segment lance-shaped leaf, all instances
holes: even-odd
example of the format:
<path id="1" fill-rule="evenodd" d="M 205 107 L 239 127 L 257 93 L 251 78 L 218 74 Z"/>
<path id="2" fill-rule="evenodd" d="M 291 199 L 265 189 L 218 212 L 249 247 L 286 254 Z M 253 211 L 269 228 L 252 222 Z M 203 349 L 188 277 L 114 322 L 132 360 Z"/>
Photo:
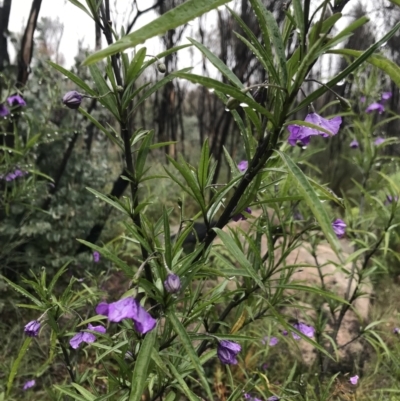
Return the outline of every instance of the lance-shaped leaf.
<path id="1" fill-rule="evenodd" d="M 378 54 L 370 57 L 365 61 L 380 69 L 390 76 L 390 77 L 400 89 L 400 68 L 397 64 L 383 56 Z M 349 49 L 335 49 L 337 50 L 332 50 L 328 53 L 340 54 L 345 56 L 358 57 L 363 53 L 357 50 Z"/>
<path id="2" fill-rule="evenodd" d="M 327 91 L 327 87 L 330 88 L 337 84 L 337 83 L 345 78 L 357 68 L 365 61 L 384 43 L 394 36 L 396 32 L 400 29 L 400 21 L 383 37 L 377 42 L 365 51 L 351 64 L 335 77 L 328 82 L 317 90 L 312 93 L 303 100 L 291 113 L 295 113 L 300 110 L 314 101 Z"/>
<path id="3" fill-rule="evenodd" d="M 104 49 L 97 52 L 87 57 L 83 64 L 88 65 L 98 61 L 106 57 L 143 43 L 148 39 L 157 36 L 162 35 L 167 31 L 183 25 L 209 11 L 229 2 L 231 0 L 189 0 L 179 6 L 169 11 L 153 21 L 134 32 L 122 38 L 113 44 Z"/>
<path id="4" fill-rule="evenodd" d="M 331 221 L 317 194 L 305 175 L 297 165 L 284 153 L 277 151 L 283 161 L 286 165 L 289 172 L 297 183 L 299 190 L 304 197 L 304 199 L 311 210 L 314 216 L 319 223 L 322 230 L 326 238 L 334 251 L 338 256 L 340 261 L 342 259 L 340 251 L 341 247 L 336 235 L 332 228 Z"/>

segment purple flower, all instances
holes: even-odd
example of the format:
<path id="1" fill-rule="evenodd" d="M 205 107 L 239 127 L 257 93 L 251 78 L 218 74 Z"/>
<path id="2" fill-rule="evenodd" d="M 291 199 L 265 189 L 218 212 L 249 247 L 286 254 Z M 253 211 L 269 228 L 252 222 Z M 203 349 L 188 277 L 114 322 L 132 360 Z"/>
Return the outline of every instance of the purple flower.
<path id="1" fill-rule="evenodd" d="M 298 221 L 304 220 L 304 218 L 303 216 L 299 211 L 295 211 L 293 214 L 293 220 Z"/>
<path id="2" fill-rule="evenodd" d="M 390 204 L 394 202 L 392 201 L 398 202 L 399 197 L 397 196 L 388 195 L 386 196 L 387 200 L 385 201 L 385 205 L 389 205 Z"/>
<path id="3" fill-rule="evenodd" d="M 382 114 L 384 111 L 385 110 L 383 105 L 379 103 L 375 102 L 374 102 L 367 107 L 365 111 L 366 113 L 370 113 L 376 110 L 377 110 L 379 114 Z"/>
<path id="4" fill-rule="evenodd" d="M 7 100 L 10 106 L 18 106 L 23 107 L 21 106 L 26 106 L 26 102 L 25 101 L 20 95 L 16 94 L 17 95 L 13 95 L 7 98 Z"/>
<path id="5" fill-rule="evenodd" d="M 316 129 L 304 126 L 294 125 L 289 125 L 288 128 L 290 135 L 288 141 L 290 145 L 295 146 L 299 142 L 304 146 L 308 145 L 310 141 L 311 136 L 319 135 L 323 137 L 328 137 L 329 135 L 324 132 L 320 131 Z M 338 116 L 331 119 L 326 119 L 320 116 L 316 113 L 311 113 L 306 116 L 305 121 L 321 127 L 329 131 L 332 135 L 336 135 L 338 133 L 340 126 L 342 122 L 342 118 Z"/>
<path id="6" fill-rule="evenodd" d="M 311 338 L 314 336 L 315 328 L 304 323 L 300 322 L 301 323 L 296 323 L 292 326 L 304 335 L 310 338 Z M 301 338 L 301 337 L 296 334 L 298 333 L 292 333 L 293 337 L 293 338 L 297 340 Z"/>
<path id="7" fill-rule="evenodd" d="M 93 259 L 94 263 L 98 263 L 100 260 L 100 253 L 96 251 L 94 251 L 93 254 Z"/>
<path id="8" fill-rule="evenodd" d="M 240 172 L 243 172 L 247 170 L 248 166 L 248 161 L 244 160 L 238 163 L 238 168 Z"/>
<path id="9" fill-rule="evenodd" d="M 393 333 L 397 335 L 400 333 L 400 328 L 397 327 L 393 329 Z"/>
<path id="10" fill-rule="evenodd" d="M 264 371 L 265 370 L 268 369 L 269 365 L 268 363 L 263 363 L 261 367 Z"/>
<path id="11" fill-rule="evenodd" d="M 232 220 L 236 222 L 242 220 L 246 220 L 247 218 L 242 213 L 238 213 L 232 217 Z M 250 208 L 248 207 L 247 206 L 244 210 L 246 213 L 251 214 L 252 212 Z"/>
<path id="12" fill-rule="evenodd" d="M 32 337 L 37 337 L 41 326 L 40 322 L 36 320 L 31 321 L 25 325 L 24 331 L 27 336 Z"/>
<path id="13" fill-rule="evenodd" d="M 157 321 L 144 309 L 136 299 L 130 298 L 124 298 L 124 299 L 108 304 L 102 301 L 96 308 L 96 313 L 107 316 L 110 322 L 119 322 L 124 319 L 131 318 L 134 322 L 135 329 L 142 334 L 152 330 L 156 325 Z"/>
<path id="14" fill-rule="evenodd" d="M 25 391 L 35 386 L 36 382 L 35 379 L 31 379 L 33 380 L 30 380 L 26 382 L 25 383 L 22 389 L 24 390 L 22 391 Z"/>
<path id="15" fill-rule="evenodd" d="M 244 395 L 244 399 L 251 401 L 262 401 L 262 400 L 255 397 L 252 397 L 250 394 L 246 393 Z"/>
<path id="16" fill-rule="evenodd" d="M 237 343 L 231 341 L 223 340 L 221 341 L 220 341 L 218 345 L 217 352 L 218 357 L 223 364 L 237 364 L 238 362 L 236 358 L 236 356 L 241 350 L 241 346 Z"/>
<path id="17" fill-rule="evenodd" d="M 179 276 L 174 274 L 168 274 L 168 275 L 165 281 L 164 282 L 164 286 L 165 290 L 169 293 L 178 293 L 181 287 L 181 282 Z"/>
<path id="18" fill-rule="evenodd" d="M 351 141 L 350 144 L 350 148 L 355 149 L 359 148 L 359 142 L 355 139 Z"/>
<path id="19" fill-rule="evenodd" d="M 271 346 L 272 347 L 278 344 L 279 341 L 278 338 L 274 337 L 269 338 L 268 336 L 265 336 L 261 341 L 262 344 L 264 345 L 268 343 L 270 347 Z"/>
<path id="20" fill-rule="evenodd" d="M 83 95 L 76 91 L 68 91 L 64 96 L 62 100 L 62 101 L 68 108 L 73 109 L 78 109 L 82 101 L 83 97 Z"/>
<path id="21" fill-rule="evenodd" d="M 361 103 L 365 103 L 366 99 L 366 96 L 362 96 L 361 95 L 360 100 Z"/>
<path id="22" fill-rule="evenodd" d="M 352 377 L 351 376 L 349 380 L 352 385 L 356 385 L 358 383 L 359 377 L 360 376 L 356 375 Z"/>
<path id="23" fill-rule="evenodd" d="M 10 112 L 8 108 L 3 104 L 0 104 L 0 117 L 4 117 L 8 115 Z"/>
<path id="24" fill-rule="evenodd" d="M 336 219 L 332 224 L 333 231 L 334 231 L 338 238 L 342 238 L 345 234 L 345 230 L 347 226 L 344 221 L 340 219 Z"/>
<path id="25" fill-rule="evenodd" d="M 381 96 L 381 100 L 384 101 L 385 101 L 391 98 L 392 96 L 392 92 L 383 92 Z"/>
<path id="26" fill-rule="evenodd" d="M 70 344 L 73 349 L 75 349 L 79 348 L 80 344 L 83 342 L 88 343 L 92 343 L 96 341 L 96 337 L 94 334 L 82 331 L 78 333 L 75 336 L 70 339 Z M 107 331 L 106 330 L 103 326 L 100 325 L 96 326 L 92 326 L 90 323 L 88 326 L 88 330 L 90 330 L 98 332 L 103 334 Z"/>
<path id="27" fill-rule="evenodd" d="M 270 397 L 266 400 L 269 401 L 278 401 L 281 399 L 277 396 L 274 395 Z"/>
<path id="28" fill-rule="evenodd" d="M 385 141 L 385 139 L 381 137 L 377 137 L 374 142 L 375 145 L 377 146 L 381 144 Z"/>

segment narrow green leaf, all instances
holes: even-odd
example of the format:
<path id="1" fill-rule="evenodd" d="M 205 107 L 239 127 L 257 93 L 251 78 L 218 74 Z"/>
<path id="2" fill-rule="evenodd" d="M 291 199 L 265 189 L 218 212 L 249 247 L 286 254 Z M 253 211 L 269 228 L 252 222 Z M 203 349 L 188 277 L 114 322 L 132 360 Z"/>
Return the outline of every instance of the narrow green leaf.
<path id="1" fill-rule="evenodd" d="M 128 214 L 129 216 L 130 211 L 118 200 L 113 200 L 109 197 L 91 188 L 87 187 L 86 188 L 86 189 L 97 197 L 110 205 L 114 208 L 120 211 L 124 214 L 126 215 Z"/>
<path id="2" fill-rule="evenodd" d="M 368 58 L 366 61 L 372 65 L 378 68 L 390 76 L 394 83 L 400 88 L 400 68 L 397 64 L 383 56 L 378 54 L 377 54 Z M 346 56 L 359 57 L 363 53 L 360 51 L 349 49 L 336 49 L 329 51 L 329 53 L 345 55 Z"/>
<path id="3" fill-rule="evenodd" d="M 180 173 L 182 175 L 191 191 L 185 190 L 198 201 L 199 205 L 204 213 L 206 208 L 205 203 L 202 192 L 200 190 L 198 182 L 196 180 L 192 171 L 184 160 L 180 154 L 178 162 L 173 159 L 167 155 L 169 161 Z M 165 171 L 171 176 L 167 170 Z M 177 182 L 179 181 L 174 181 Z"/>
<path id="4" fill-rule="evenodd" d="M 273 56 L 270 43 L 270 40 L 268 36 L 268 29 L 260 22 L 259 24 L 261 27 L 264 36 L 264 29 L 265 27 L 266 35 L 264 44 L 264 48 L 257 37 L 253 32 L 240 17 L 238 14 L 227 6 L 227 8 L 235 20 L 246 34 L 248 38 L 248 40 L 241 35 L 236 32 L 234 32 L 237 37 L 253 52 L 259 61 L 272 77 L 274 82 L 279 83 L 279 76 L 277 72 L 273 63 Z"/>
<path id="5" fill-rule="evenodd" d="M 307 178 L 298 166 L 285 154 L 279 151 L 276 151 L 280 156 L 287 167 L 289 172 L 298 184 L 300 192 L 302 193 L 307 204 L 310 208 L 314 216 L 318 221 L 325 236 L 332 248 L 339 258 L 339 260 L 342 260 L 341 251 L 340 253 L 341 247 L 336 235 L 333 231 L 330 219 L 321 203 L 319 198 Z"/>
<path id="6" fill-rule="evenodd" d="M 66 395 L 71 397 L 73 400 L 78 401 L 88 401 L 84 397 L 78 394 L 74 391 L 67 387 L 66 386 L 54 385 L 54 388 L 60 392 Z"/>
<path id="7" fill-rule="evenodd" d="M 86 13 L 89 17 L 93 19 L 93 17 L 90 12 L 86 9 L 86 7 L 77 0 L 69 0 L 70 4 L 71 3 Z"/>
<path id="8" fill-rule="evenodd" d="M 128 266 L 125 262 L 120 259 L 106 248 L 100 247 L 84 240 L 78 239 L 77 240 L 77 241 L 96 251 L 97 251 L 103 256 L 115 263 L 115 265 L 122 269 L 128 276 L 131 276 L 133 272 L 131 267 Z"/>
<path id="9" fill-rule="evenodd" d="M 167 314 L 167 318 L 174 328 L 175 332 L 179 337 L 181 341 L 181 344 L 192 362 L 192 366 L 198 374 L 201 382 L 203 386 L 203 390 L 206 391 L 209 400 L 212 400 L 213 398 L 203 367 L 194 349 L 191 341 L 185 328 L 177 317 L 174 312 L 170 311 Z"/>
<path id="10" fill-rule="evenodd" d="M 86 389 L 80 385 L 76 383 L 71 383 L 74 388 L 88 401 L 94 401 L 97 397 L 91 393 Z"/>
<path id="11" fill-rule="evenodd" d="M 388 0 L 390 1 L 394 4 L 398 6 L 400 6 L 400 0 Z"/>
<path id="12" fill-rule="evenodd" d="M 305 33 L 304 18 L 302 6 L 300 0 L 293 0 L 293 4 L 294 18 L 296 22 L 296 27 L 298 28 L 300 37 L 300 42 L 303 42 L 304 40 Z"/>
<path id="13" fill-rule="evenodd" d="M 26 290 L 20 286 L 16 284 L 7 278 L 2 275 L 0 275 L 1 278 L 6 281 L 8 285 L 10 285 L 13 289 L 29 299 L 35 304 L 40 307 L 44 305 L 39 301 L 39 300 Z"/>
<path id="14" fill-rule="evenodd" d="M 91 96 L 95 96 L 97 95 L 95 91 L 90 88 L 83 80 L 73 73 L 67 70 L 61 66 L 57 64 L 50 61 L 47 61 L 51 66 L 60 72 L 68 78 Z"/>
<path id="15" fill-rule="evenodd" d="M 162 35 L 169 30 L 179 27 L 211 10 L 216 8 L 230 1 L 231 0 L 189 0 L 184 3 L 172 9 L 153 21 L 134 32 L 122 38 L 113 44 L 104 49 L 97 52 L 87 57 L 83 64 L 88 65 L 100 60 L 104 58 L 140 44 L 153 37 Z"/>
<path id="16" fill-rule="evenodd" d="M 201 191 L 204 192 L 205 187 L 206 185 L 208 174 L 210 157 L 209 154 L 209 150 L 208 139 L 206 139 L 204 143 L 202 148 L 201 155 L 198 168 L 197 175 L 199 186 Z"/>
<path id="17" fill-rule="evenodd" d="M 366 23 L 367 23 L 371 20 L 367 17 L 363 16 L 349 24 L 348 26 L 336 35 L 331 39 L 324 45 L 324 49 L 326 49 L 330 48 L 341 41 L 348 37 L 352 35 L 354 31 Z"/>
<path id="18" fill-rule="evenodd" d="M 126 80 L 126 85 L 130 85 L 131 81 L 135 80 L 137 75 L 143 64 L 146 54 L 146 47 L 144 47 L 137 51 L 128 68 Z"/>
<path id="19" fill-rule="evenodd" d="M 116 100 L 114 92 L 112 93 L 99 68 L 95 65 L 91 65 L 89 68 L 92 77 L 95 83 L 97 89 L 101 97 L 98 98 L 98 101 L 105 106 L 110 110 L 119 122 L 120 118 Z"/>
<path id="20" fill-rule="evenodd" d="M 257 273 L 254 269 L 252 265 L 247 259 L 243 252 L 239 248 L 235 242 L 229 234 L 217 228 L 212 229 L 215 231 L 230 254 L 238 263 L 241 267 L 245 269 L 248 273 L 258 285 L 261 289 L 265 290 L 265 287 L 263 283 Z"/>
<path id="21" fill-rule="evenodd" d="M 144 173 L 145 164 L 147 160 L 148 152 L 149 154 L 151 144 L 153 140 L 154 131 L 151 131 L 147 133 L 147 134 L 144 138 L 140 146 L 137 156 L 135 166 L 135 177 L 138 183 L 140 181 L 145 172 Z"/>
<path id="22" fill-rule="evenodd" d="M 53 277 L 47 289 L 48 293 L 52 294 L 54 287 L 60 277 L 64 274 L 67 269 L 68 265 L 72 262 L 68 262 L 62 266 Z"/>
<path id="23" fill-rule="evenodd" d="M 186 395 L 190 401 L 201 401 L 201 399 L 194 394 L 190 389 L 183 378 L 173 364 L 171 363 L 167 360 L 166 362 L 171 372 L 179 384 L 179 385 L 175 386 Z"/>
<path id="24" fill-rule="evenodd" d="M 149 369 L 151 359 L 151 355 L 154 347 L 157 336 L 157 329 L 153 329 L 153 330 L 146 334 L 145 338 L 141 345 L 132 376 L 131 385 L 131 390 L 129 398 L 129 401 L 140 401 L 142 397 L 146 385 L 146 381 L 149 376 L 148 368 Z"/>
<path id="25" fill-rule="evenodd" d="M 175 78 L 174 74 L 169 74 L 155 84 L 146 91 L 135 103 L 133 109 L 134 110 L 154 93 L 167 83 L 170 82 Z M 187 68 L 177 71 L 176 73 L 180 72 L 184 73 L 189 71 L 193 68 L 189 67 L 191 68 Z"/>
<path id="26" fill-rule="evenodd" d="M 165 261 L 169 269 L 173 268 L 172 267 L 172 256 L 171 239 L 170 228 L 169 219 L 169 215 L 165 207 L 163 207 L 163 212 L 164 230 L 164 234 L 165 256 Z"/>
<path id="27" fill-rule="evenodd" d="M 11 368 L 7 383 L 7 390 L 6 395 L 8 396 L 9 395 L 12 388 L 13 382 L 18 370 L 20 364 L 24 356 L 27 351 L 32 340 L 32 337 L 27 337 L 24 342 L 18 354 L 18 356 L 14 362 Z"/>
<path id="28" fill-rule="evenodd" d="M 223 75 L 233 84 L 239 88 L 242 89 L 244 86 L 237 76 L 232 72 L 230 68 L 226 66 L 227 65 L 206 47 L 202 44 L 195 40 L 190 38 L 187 39 L 202 52 L 207 58 L 221 73 Z"/>
<path id="29" fill-rule="evenodd" d="M 286 87 L 288 78 L 287 70 L 286 61 L 285 49 L 282 37 L 280 32 L 279 27 L 274 16 L 271 12 L 266 9 L 261 0 L 250 0 L 253 7 L 254 11 L 257 16 L 262 16 L 263 20 L 262 23 L 260 20 L 260 25 L 262 24 L 266 26 L 268 30 L 269 36 L 273 43 L 280 67 L 281 81 L 281 86 Z"/>
<path id="30" fill-rule="evenodd" d="M 123 145 L 119 140 L 118 138 L 114 136 L 99 122 L 91 115 L 85 110 L 81 107 L 78 108 L 79 112 L 83 115 L 93 124 L 99 129 L 116 145 L 122 149 L 123 149 Z"/>
<path id="31" fill-rule="evenodd" d="M 214 79 L 193 74 L 175 72 L 171 74 L 190 81 L 194 83 L 200 84 L 206 87 L 214 90 L 219 91 L 236 99 L 252 108 L 268 118 L 275 126 L 277 125 L 276 121 L 273 115 L 267 110 L 255 101 L 249 96 L 245 94 L 238 89 L 232 86 L 225 84 Z"/>
<path id="32" fill-rule="evenodd" d="M 397 31 L 400 27 L 400 21 L 388 33 L 377 42 L 365 51 L 351 64 L 335 77 L 328 82 L 317 90 L 312 93 L 308 96 L 293 110 L 290 112 L 293 114 L 305 107 L 325 93 L 328 89 L 326 87 L 330 88 L 332 87 L 345 78 L 357 68 L 373 54 L 382 44 L 387 42 L 391 38 L 392 38 Z"/>

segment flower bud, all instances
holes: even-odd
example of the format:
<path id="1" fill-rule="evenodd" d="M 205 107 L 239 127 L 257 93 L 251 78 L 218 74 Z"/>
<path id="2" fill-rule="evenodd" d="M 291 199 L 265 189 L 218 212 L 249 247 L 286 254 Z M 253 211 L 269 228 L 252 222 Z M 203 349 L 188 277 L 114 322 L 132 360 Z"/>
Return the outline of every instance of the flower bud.
<path id="1" fill-rule="evenodd" d="M 160 73 L 164 74 L 166 71 L 166 65 L 163 63 L 159 62 L 157 65 L 157 68 Z"/>
<path id="2" fill-rule="evenodd" d="M 179 276 L 174 274 L 168 274 L 167 278 L 164 282 L 164 286 L 167 292 L 172 293 L 178 293 L 181 287 L 181 282 Z"/>
<path id="3" fill-rule="evenodd" d="M 232 110 L 237 109 L 240 104 L 240 101 L 236 99 L 231 97 L 232 98 L 229 98 L 226 104 L 226 108 L 229 110 Z"/>
<path id="4" fill-rule="evenodd" d="M 79 108 L 83 98 L 83 95 L 76 91 L 68 91 L 64 96 L 62 100 L 63 104 L 67 106 L 68 108 L 73 109 L 77 109 Z"/>
<path id="5" fill-rule="evenodd" d="M 25 326 L 24 331 L 27 336 L 32 337 L 37 337 L 39 332 L 40 327 L 41 325 L 39 321 L 33 320 L 35 321 L 31 321 Z"/>

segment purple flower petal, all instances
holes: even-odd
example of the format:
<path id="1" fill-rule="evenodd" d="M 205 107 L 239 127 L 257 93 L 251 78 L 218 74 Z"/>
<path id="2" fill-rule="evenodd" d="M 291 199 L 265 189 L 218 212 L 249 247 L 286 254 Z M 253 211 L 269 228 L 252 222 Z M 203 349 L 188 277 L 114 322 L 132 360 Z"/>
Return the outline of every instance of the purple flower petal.
<path id="1" fill-rule="evenodd" d="M 267 343 L 272 347 L 278 344 L 279 340 L 278 338 L 274 337 L 268 338 L 270 337 L 266 336 L 261 341 L 263 345 L 267 344 Z"/>
<path id="2" fill-rule="evenodd" d="M 136 299 L 133 299 L 134 302 L 136 306 L 136 312 L 134 317 L 132 317 L 136 331 L 137 331 L 142 334 L 144 334 L 148 332 L 149 331 L 153 330 L 156 325 L 157 321 L 144 309 Z"/>
<path id="3" fill-rule="evenodd" d="M 247 217 L 241 213 L 235 214 L 237 215 L 232 216 L 232 220 L 236 222 L 242 220 L 247 220 Z M 247 206 L 244 210 L 246 213 L 251 214 L 252 212 L 250 208 L 248 207 Z"/>
<path id="4" fill-rule="evenodd" d="M 24 99 L 20 95 L 16 94 L 17 95 L 13 95 L 7 98 L 7 100 L 10 106 L 18 106 L 23 107 L 21 106 L 26 106 L 26 103 Z"/>
<path id="5" fill-rule="evenodd" d="M 385 139 L 381 137 L 377 137 L 374 142 L 375 145 L 378 146 L 384 142 L 385 142 Z"/>
<path id="6" fill-rule="evenodd" d="M 385 110 L 383 105 L 379 103 L 375 102 L 374 102 L 367 107 L 365 111 L 366 113 L 370 113 L 376 110 L 380 114 L 382 114 L 384 111 Z"/>
<path id="7" fill-rule="evenodd" d="M 31 379 L 33 380 L 30 380 L 26 382 L 25 383 L 22 389 L 24 390 L 22 391 L 25 391 L 35 386 L 36 382 L 35 379 Z"/>
<path id="8" fill-rule="evenodd" d="M 94 251 L 93 254 L 93 259 L 94 263 L 98 263 L 100 260 L 100 253 L 96 251 Z"/>
<path id="9" fill-rule="evenodd" d="M 293 325 L 293 327 L 306 336 L 310 338 L 314 337 L 314 333 L 315 331 L 314 327 L 308 325 L 300 322 Z M 297 333 L 292 333 L 295 334 Z"/>
<path id="10" fill-rule="evenodd" d="M 83 95 L 76 91 L 68 91 L 64 96 L 62 100 L 62 101 L 68 108 L 73 109 L 77 109 L 79 108 L 83 98 Z"/>
<path id="11" fill-rule="evenodd" d="M 361 103 L 365 103 L 366 99 L 366 96 L 362 96 L 361 95 L 360 100 Z"/>
<path id="12" fill-rule="evenodd" d="M 164 287 L 167 292 L 173 294 L 171 293 L 176 293 L 180 291 L 181 286 L 181 282 L 179 276 L 174 274 L 168 274 L 168 275 L 165 281 L 164 282 Z"/>
<path id="13" fill-rule="evenodd" d="M 223 364 L 237 364 L 238 362 L 236 358 L 236 356 L 241 350 L 241 346 L 237 343 L 231 341 L 223 340 L 221 341 L 220 341 L 218 345 L 217 352 L 218 357 Z"/>
<path id="14" fill-rule="evenodd" d="M 0 117 L 5 117 L 10 114 L 10 112 L 8 108 L 3 104 L 0 104 Z"/>
<path id="15" fill-rule="evenodd" d="M 119 322 L 124 319 L 129 318 L 134 318 L 137 314 L 137 307 L 135 302 L 133 298 L 128 297 L 108 305 L 108 319 L 112 322 Z"/>
<path id="16" fill-rule="evenodd" d="M 100 325 L 96 326 L 92 326 L 91 324 L 88 324 L 88 330 L 96 331 L 100 333 L 105 334 L 106 332 L 106 328 L 104 326 Z"/>
<path id="17" fill-rule="evenodd" d="M 31 321 L 25 325 L 24 331 L 27 336 L 32 337 L 37 337 L 41 326 L 40 322 L 36 320 Z"/>
<path id="18" fill-rule="evenodd" d="M 290 145 L 295 146 L 299 142 L 304 146 L 308 145 L 310 141 L 311 136 L 319 135 L 323 137 L 326 137 L 330 136 L 326 133 L 310 127 L 294 125 L 289 125 L 288 128 L 290 135 L 288 141 Z M 335 117 L 331 119 L 326 119 L 320 116 L 316 113 L 311 113 L 306 116 L 305 121 L 321 127 L 329 131 L 332 135 L 336 135 L 339 130 L 343 119 L 339 116 Z"/>
<path id="19" fill-rule="evenodd" d="M 350 148 L 355 149 L 359 148 L 359 142 L 355 139 L 351 141 L 350 144 Z"/>
<path id="20" fill-rule="evenodd" d="M 356 385 L 358 383 L 359 377 L 360 376 L 356 375 L 352 377 L 351 376 L 349 380 L 352 385 Z"/>
<path id="21" fill-rule="evenodd" d="M 392 92 L 383 92 L 381 96 L 381 100 L 385 101 L 391 98 L 392 96 Z"/>
<path id="22" fill-rule="evenodd" d="M 332 224 L 333 231 L 334 231 L 338 238 L 342 238 L 345 234 L 346 227 L 347 227 L 346 223 L 342 220 L 340 219 L 336 219 Z"/>
<path id="23" fill-rule="evenodd" d="M 79 348 L 80 344 L 84 341 L 83 338 L 84 332 L 79 332 L 72 337 L 69 342 L 71 347 L 74 349 L 75 349 Z"/>
<path id="24" fill-rule="evenodd" d="M 247 170 L 248 166 L 248 161 L 244 160 L 238 163 L 238 168 L 240 172 L 243 172 Z"/>
<path id="25" fill-rule="evenodd" d="M 105 302 L 102 302 L 98 304 L 95 310 L 97 314 L 101 315 L 108 316 L 109 308 L 109 304 Z"/>

